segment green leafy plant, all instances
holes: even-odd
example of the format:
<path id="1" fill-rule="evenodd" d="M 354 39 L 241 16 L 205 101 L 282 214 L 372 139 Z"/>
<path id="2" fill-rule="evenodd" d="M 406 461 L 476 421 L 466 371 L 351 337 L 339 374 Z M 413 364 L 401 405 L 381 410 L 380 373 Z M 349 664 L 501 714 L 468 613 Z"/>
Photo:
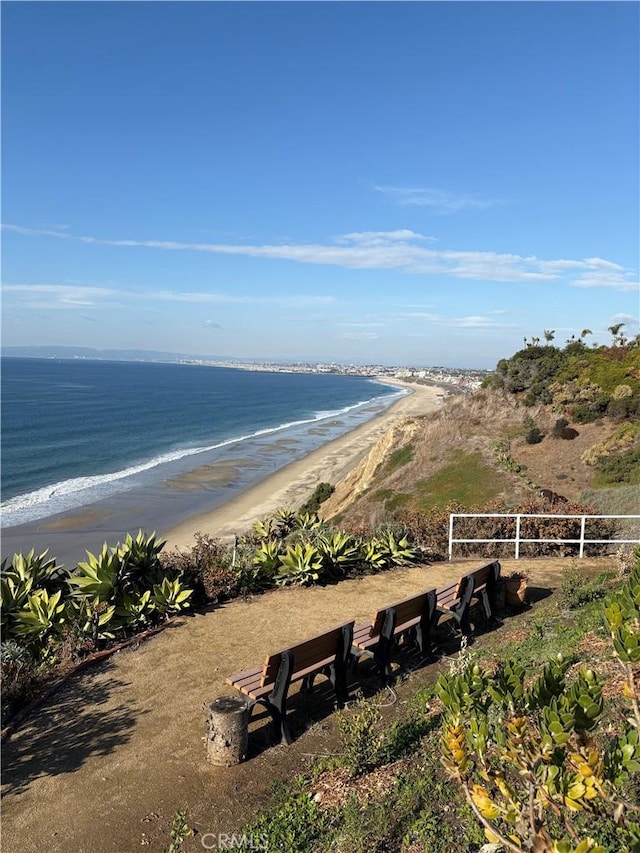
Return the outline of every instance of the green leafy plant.
<path id="1" fill-rule="evenodd" d="M 182 850 L 185 839 L 191 836 L 193 833 L 187 821 L 187 809 L 180 809 L 174 814 L 170 831 L 170 843 L 162 853 L 178 853 Z"/>
<path id="2" fill-rule="evenodd" d="M 309 543 L 299 542 L 293 545 L 288 546 L 284 554 L 280 558 L 280 567 L 278 573 L 275 577 L 276 585 L 285 586 L 290 584 L 307 585 L 318 580 L 322 571 L 322 555 L 316 547 Z"/>
<path id="3" fill-rule="evenodd" d="M 321 482 L 316 487 L 311 495 L 305 503 L 300 508 L 300 512 L 316 513 L 320 507 L 334 492 L 335 488 L 331 483 Z"/>
<path id="4" fill-rule="evenodd" d="M 640 843 L 640 825 L 636 819 L 636 809 L 624 795 L 624 783 L 640 769 L 638 697 L 633 676 L 633 662 L 640 660 L 640 561 L 623 589 L 613 597 L 604 609 L 616 652 L 627 673 L 624 692 L 630 701 L 633 712 L 620 734 L 604 743 L 593 735 L 604 708 L 600 682 L 592 670 L 583 668 L 571 684 L 566 679 L 569 663 L 560 656 L 546 664 L 538 674 L 516 660 L 506 660 L 494 673 L 472 664 L 461 674 L 440 676 L 436 688 L 444 707 L 441 741 L 442 761 L 449 775 L 459 783 L 468 801 L 484 828 L 489 841 L 501 844 L 507 851 L 548 850 L 556 853 L 603 850 L 587 833 L 581 838 L 575 824 L 575 815 L 596 815 L 605 821 L 616 819 L 619 851 L 635 851 Z"/>
<path id="5" fill-rule="evenodd" d="M 380 713 L 376 707 L 370 702 L 362 699 L 354 708 L 339 712 L 338 717 L 338 727 L 341 740 L 343 755 L 343 762 L 352 777 L 358 776 L 368 771 L 375 766 L 381 755 L 382 739 L 376 728 L 381 718 Z"/>
<path id="6" fill-rule="evenodd" d="M 105 542 L 99 554 L 95 555 L 87 551 L 87 560 L 77 564 L 75 573 L 68 578 L 68 585 L 79 595 L 90 597 L 99 602 L 113 602 L 127 586 L 126 570 L 117 548 L 109 548 Z"/>
<path id="7" fill-rule="evenodd" d="M 259 586 L 261 582 L 267 585 L 271 585 L 274 577 L 280 565 L 280 542 L 270 539 L 266 539 L 261 542 L 256 550 L 252 561 L 256 569 L 256 575 L 254 579 Z"/>
<path id="8" fill-rule="evenodd" d="M 97 598 L 83 597 L 77 597 L 71 601 L 72 609 L 77 619 L 77 623 L 81 634 L 91 638 L 94 648 L 100 641 L 114 639 L 117 626 L 113 621 L 117 606 L 101 602 Z"/>
<path id="9" fill-rule="evenodd" d="M 50 596 L 46 589 L 38 589 L 27 597 L 26 607 L 15 614 L 15 623 L 13 629 L 16 636 L 25 636 L 31 648 L 36 656 L 47 656 L 49 649 L 49 641 L 55 639 L 60 634 L 67 619 L 67 610 L 65 602 L 61 600 L 63 591 L 59 590 Z"/>
<path id="10" fill-rule="evenodd" d="M 343 576 L 359 562 L 360 556 L 359 544 L 356 539 L 349 534 L 342 531 L 336 531 L 319 536 L 315 541 L 322 556 L 324 568 L 328 574 Z"/>
<path id="11" fill-rule="evenodd" d="M 6 639 L 14 635 L 18 612 L 26 608 L 29 596 L 41 588 L 52 594 L 64 588 L 66 572 L 56 564 L 55 558 L 48 557 L 48 549 L 37 556 L 33 548 L 25 555 L 18 553 L 13 555 L 11 563 L 7 565 L 7 559 L 3 560 L 0 569 L 0 597 L 2 638 Z"/>
<path id="12" fill-rule="evenodd" d="M 192 594 L 193 590 L 183 588 L 179 580 L 170 581 L 166 576 L 161 583 L 154 585 L 151 600 L 154 608 L 163 615 L 175 614 L 189 607 L 189 600 Z"/>
<path id="13" fill-rule="evenodd" d="M 316 529 L 321 526 L 321 522 L 316 512 L 311 512 L 301 511 L 296 517 L 296 529 L 306 531 L 311 531 Z"/>
<path id="14" fill-rule="evenodd" d="M 601 574 L 594 578 L 589 578 L 584 575 L 577 566 L 573 565 L 564 575 L 560 588 L 559 599 L 560 604 L 570 610 L 574 610 L 588 602 L 605 597 L 608 589 L 608 578 L 607 574 Z"/>
<path id="15" fill-rule="evenodd" d="M 164 575 L 160 555 L 166 545 L 166 541 L 159 541 L 154 531 L 149 537 L 144 535 L 143 530 L 139 530 L 135 538 L 127 533 L 123 543 L 116 546 L 116 550 L 122 565 L 121 571 L 130 586 L 134 586 L 141 590 L 148 589 L 155 583 L 159 582 Z"/>

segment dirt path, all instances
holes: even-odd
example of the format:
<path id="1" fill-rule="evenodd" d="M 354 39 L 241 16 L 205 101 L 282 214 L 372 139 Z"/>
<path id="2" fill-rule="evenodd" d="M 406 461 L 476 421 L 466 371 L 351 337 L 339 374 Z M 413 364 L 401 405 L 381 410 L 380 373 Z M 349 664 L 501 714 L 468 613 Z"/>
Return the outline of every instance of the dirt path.
<path id="1" fill-rule="evenodd" d="M 456 577 L 479 564 L 477 560 L 399 570 L 323 588 L 277 590 L 248 601 L 235 601 L 204 615 L 186 618 L 134 650 L 120 653 L 71 680 L 15 733 L 3 749 L 3 849 L 8 853 L 138 851 L 142 845 L 159 852 L 168 844 L 168 829 L 175 810 L 188 806 L 190 823 L 202 833 L 236 833 L 267 795 L 271 782 L 304 767 L 305 754 L 332 750 L 331 704 L 321 690 L 316 701 L 294 702 L 292 720 L 296 742 L 290 747 L 269 745 L 269 726 L 259 721 L 252 725 L 252 759 L 233 769 L 216 768 L 205 762 L 203 703 L 232 692 L 223 682 L 229 673 L 257 664 L 266 653 L 351 618 L 367 619 L 375 608 Z M 568 560 L 503 561 L 503 574 L 516 567 L 527 570 L 535 587 L 556 588 L 572 560 Z M 611 565 L 611 561 L 585 560 L 574 563 L 589 573 Z M 199 843 L 191 840 L 189 849 L 203 849 Z"/>

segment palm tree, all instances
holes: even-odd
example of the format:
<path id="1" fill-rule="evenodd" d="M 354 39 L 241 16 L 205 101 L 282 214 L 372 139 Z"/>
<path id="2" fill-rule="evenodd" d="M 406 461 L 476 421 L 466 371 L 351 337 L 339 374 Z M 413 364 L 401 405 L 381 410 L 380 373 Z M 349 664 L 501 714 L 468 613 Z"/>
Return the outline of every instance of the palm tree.
<path id="1" fill-rule="evenodd" d="M 549 343 L 554 339 L 554 331 L 556 330 L 548 330 L 544 329 L 543 332 L 544 337 L 546 342 Z"/>
<path id="2" fill-rule="evenodd" d="M 592 330 L 586 328 L 581 331 L 580 335 L 580 339 L 583 340 L 588 335 L 589 335 L 593 334 Z"/>
<path id="3" fill-rule="evenodd" d="M 626 339 L 623 334 L 619 334 L 621 328 L 625 327 L 625 323 L 619 323 L 608 327 L 608 331 L 612 334 L 614 340 L 613 341 L 614 345 L 622 346 L 626 343 Z"/>

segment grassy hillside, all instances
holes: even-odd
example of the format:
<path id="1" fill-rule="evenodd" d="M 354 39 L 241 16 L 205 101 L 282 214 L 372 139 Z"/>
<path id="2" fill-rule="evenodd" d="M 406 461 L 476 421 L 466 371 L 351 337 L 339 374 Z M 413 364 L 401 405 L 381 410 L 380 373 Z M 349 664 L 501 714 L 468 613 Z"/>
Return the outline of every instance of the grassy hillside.
<path id="1" fill-rule="evenodd" d="M 511 358 L 501 361 L 483 389 L 470 396 L 449 398 L 437 414 L 415 419 L 382 440 L 321 508 L 324 518 L 371 525 L 408 510 L 426 512 L 455 503 L 464 508 L 479 510 L 489 505 L 513 509 L 532 497 L 552 493 L 577 503 L 586 503 L 604 513 L 637 513 L 640 468 L 640 347 L 625 343 L 591 350 L 581 341 L 571 341 L 563 348 L 530 344 Z"/>

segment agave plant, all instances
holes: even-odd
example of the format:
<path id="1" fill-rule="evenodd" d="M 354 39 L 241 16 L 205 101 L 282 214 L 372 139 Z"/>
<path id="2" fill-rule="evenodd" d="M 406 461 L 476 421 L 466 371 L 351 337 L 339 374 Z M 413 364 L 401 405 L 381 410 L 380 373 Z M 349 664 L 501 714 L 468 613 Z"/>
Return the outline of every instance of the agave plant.
<path id="1" fill-rule="evenodd" d="M 262 540 L 267 540 L 272 538 L 277 535 L 276 526 L 274 520 L 270 517 L 265 517 L 265 518 L 254 523 L 252 527 L 253 532 Z"/>
<path id="2" fill-rule="evenodd" d="M 418 550 L 410 545 L 409 541 L 406 535 L 401 535 L 398 539 L 391 530 L 386 530 L 379 534 L 375 537 L 378 548 L 384 554 L 389 565 L 394 565 L 399 566 L 406 565 L 417 560 L 419 556 Z"/>
<path id="3" fill-rule="evenodd" d="M 77 563 L 76 573 L 68 578 L 69 586 L 75 588 L 75 594 L 92 598 L 99 602 L 105 602 L 114 603 L 124 591 L 127 585 L 126 568 L 117 549 L 109 548 L 105 542 L 101 551 L 97 556 L 87 551 L 87 561 Z"/>
<path id="4" fill-rule="evenodd" d="M 65 602 L 61 602 L 62 591 L 58 590 L 50 596 L 46 589 L 38 589 L 28 597 L 25 609 L 17 612 L 15 616 L 14 633 L 18 635 L 36 635 L 39 643 L 43 642 L 48 635 L 59 633 L 66 620 L 66 607 Z"/>
<path id="5" fill-rule="evenodd" d="M 300 530 L 313 530 L 321 526 L 322 522 L 321 522 L 316 512 L 300 512 L 296 517 L 296 528 Z"/>
<path id="6" fill-rule="evenodd" d="M 275 520 L 280 538 L 285 538 L 297 525 L 297 513 L 289 507 L 280 507 L 275 514 Z"/>
<path id="7" fill-rule="evenodd" d="M 328 572 L 333 573 L 343 574 L 358 562 L 360 558 L 358 543 L 351 535 L 341 531 L 334 531 L 333 533 L 318 536 L 316 542 L 323 559 L 323 564 Z"/>
<path id="8" fill-rule="evenodd" d="M 266 539 L 261 542 L 256 550 L 252 561 L 254 565 L 258 570 L 258 574 L 270 579 L 276 572 L 280 565 L 280 543 L 272 539 Z"/>
<path id="9" fill-rule="evenodd" d="M 48 549 L 37 556 L 33 548 L 25 555 L 18 553 L 13 555 L 11 565 L 7 568 L 7 559 L 3 560 L 0 568 L 0 572 L 3 578 L 11 578 L 17 583 L 26 585 L 29 581 L 31 589 L 45 588 L 50 592 L 54 592 L 62 586 L 64 573 L 61 567 L 56 564 L 55 558 L 48 557 Z"/>
<path id="10" fill-rule="evenodd" d="M 363 541 L 361 548 L 361 559 L 372 571 L 381 571 L 389 567 L 388 554 L 381 546 L 379 542 L 376 538 Z"/>
<path id="11" fill-rule="evenodd" d="M 151 599 L 151 590 L 147 590 L 141 595 L 134 593 L 124 593 L 118 605 L 114 610 L 118 623 L 128 628 L 138 629 L 148 625 L 152 618 L 155 608 L 155 603 Z"/>
<path id="12" fill-rule="evenodd" d="M 288 547 L 286 551 L 280 558 L 280 568 L 275 580 L 277 585 L 284 586 L 291 584 L 307 585 L 317 581 L 322 570 L 322 555 L 316 547 L 309 543 L 299 542 Z"/>
<path id="13" fill-rule="evenodd" d="M 173 613 L 177 613 L 189 606 L 189 598 L 191 597 L 193 590 L 184 588 L 178 579 L 171 581 L 165 577 L 161 584 L 154 585 L 151 601 L 154 607 L 160 614 L 167 615 Z"/>
<path id="14" fill-rule="evenodd" d="M 72 599 L 72 607 L 77 619 L 80 632 L 84 635 L 90 637 L 95 645 L 101 640 L 113 640 L 115 635 L 113 631 L 118 627 L 113 623 L 116 607 L 90 598 L 80 598 Z"/>
<path id="15" fill-rule="evenodd" d="M 9 576 L 0 578 L 0 592 L 1 624 L 2 640 L 9 639 L 15 632 L 16 616 L 18 612 L 26 607 L 27 601 L 32 589 L 32 578 L 28 578 L 21 582 L 13 577 Z"/>
<path id="16" fill-rule="evenodd" d="M 145 537 L 143 531 L 139 530 L 135 539 L 128 533 L 123 544 L 118 544 L 115 549 L 122 563 L 122 576 L 128 587 L 136 587 L 141 591 L 151 588 L 154 583 L 160 582 L 164 574 L 159 555 L 167 542 L 158 540 L 154 531 L 149 537 Z"/>
<path id="17" fill-rule="evenodd" d="M 8 567 L 6 558 L 0 566 L 0 601 L 2 638 L 13 636 L 17 613 L 27 607 L 28 597 L 39 589 L 44 589 L 51 595 L 62 588 L 66 574 L 56 563 L 55 558 L 47 558 L 48 550 L 37 556 L 33 548 L 25 555 L 18 553 L 14 554 L 11 563 Z"/>

